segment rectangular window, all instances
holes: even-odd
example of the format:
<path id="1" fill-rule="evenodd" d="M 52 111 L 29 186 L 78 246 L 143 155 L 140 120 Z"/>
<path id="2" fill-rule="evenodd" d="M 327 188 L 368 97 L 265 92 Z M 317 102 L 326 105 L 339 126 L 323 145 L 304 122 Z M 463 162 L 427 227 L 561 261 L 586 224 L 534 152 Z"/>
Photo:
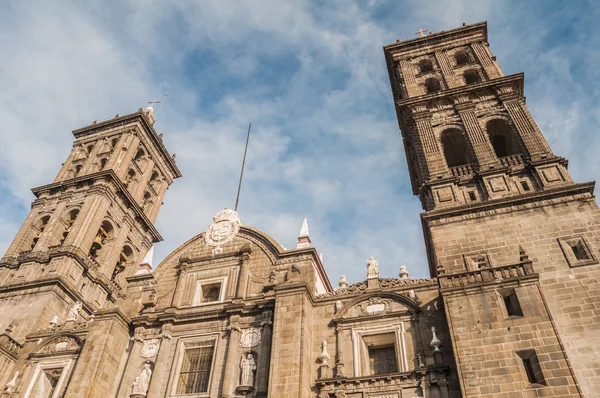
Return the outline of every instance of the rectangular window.
<path id="1" fill-rule="evenodd" d="M 577 260 L 589 260 L 590 258 L 588 254 L 587 253 L 582 241 L 580 240 L 575 240 L 568 243 L 574 255 Z"/>
<path id="2" fill-rule="evenodd" d="M 568 263 L 571 267 L 583 266 L 597 263 L 595 258 L 583 236 L 577 236 L 573 237 L 559 238 L 558 240 L 565 257 Z"/>
<path id="3" fill-rule="evenodd" d="M 527 181 L 522 181 L 520 182 L 522 187 L 523 191 L 530 191 L 530 189 L 529 185 Z"/>
<path id="4" fill-rule="evenodd" d="M 209 382 L 214 352 L 214 341 L 202 343 L 204 345 L 186 348 L 183 353 L 183 357 L 178 379 L 177 394 L 186 394 L 203 393 L 208 392 Z"/>
<path id="5" fill-rule="evenodd" d="M 221 283 L 210 283 L 212 284 L 201 285 L 201 303 L 215 302 L 219 301 L 221 288 Z"/>
<path id="6" fill-rule="evenodd" d="M 393 346 L 388 346 L 386 347 L 372 347 L 368 348 L 369 363 L 371 374 L 379 374 L 392 373 L 397 372 L 397 365 L 395 347 Z"/>
<path id="7" fill-rule="evenodd" d="M 504 301 L 508 315 L 511 316 L 524 316 L 515 290 L 513 289 L 508 295 L 503 296 Z"/>
<path id="8" fill-rule="evenodd" d="M 546 384 L 543 375 L 541 367 L 537 356 L 535 350 L 527 350 L 523 351 L 517 352 L 517 354 L 520 358 L 522 362 L 525 373 L 530 384 Z"/>
<path id="9" fill-rule="evenodd" d="M 55 369 L 43 369 L 40 373 L 37 381 L 34 387 L 33 391 L 34 397 L 45 398 L 50 398 L 54 393 L 59 380 L 63 370 L 63 368 L 57 368 Z"/>

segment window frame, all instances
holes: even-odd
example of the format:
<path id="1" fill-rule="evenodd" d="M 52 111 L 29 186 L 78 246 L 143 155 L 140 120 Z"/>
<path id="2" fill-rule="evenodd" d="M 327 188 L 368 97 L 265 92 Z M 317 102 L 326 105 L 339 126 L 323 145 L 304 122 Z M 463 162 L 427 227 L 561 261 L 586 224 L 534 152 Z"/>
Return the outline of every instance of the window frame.
<path id="1" fill-rule="evenodd" d="M 573 236 L 558 238 L 558 243 L 561 248 L 569 266 L 572 267 L 576 267 L 590 265 L 599 263 L 586 241 L 583 235 L 576 235 L 578 236 Z M 583 249 L 588 257 L 587 259 L 577 259 L 577 258 L 572 248 L 573 243 L 580 244 Z"/>
<path id="2" fill-rule="evenodd" d="M 187 337 L 179 339 L 172 368 L 174 371 L 171 376 L 169 391 L 169 397 L 203 398 L 211 396 L 211 392 L 216 361 L 218 352 L 219 334 L 207 334 Z M 177 389 L 179 385 L 179 379 L 186 349 L 188 349 L 200 347 L 207 343 L 212 343 L 213 349 L 212 360 L 210 366 L 209 375 L 206 392 L 183 394 L 178 394 Z"/>
<path id="3" fill-rule="evenodd" d="M 194 294 L 192 298 L 191 307 L 195 307 L 220 303 L 223 303 L 225 298 L 225 292 L 227 287 L 227 283 L 228 277 L 226 276 L 217 277 L 197 280 L 195 285 Z M 215 284 L 219 282 L 221 286 L 220 288 L 219 297 L 218 301 L 202 302 L 202 286 L 211 285 Z"/>
<path id="4" fill-rule="evenodd" d="M 37 362 L 35 369 L 24 396 L 27 397 L 31 396 L 34 388 L 45 369 L 54 369 L 61 368 L 62 370 L 61 374 L 57 382 L 53 392 L 50 398 L 58 398 L 62 396 L 63 390 L 66 386 L 65 382 L 70 375 L 72 369 L 73 358 L 61 358 L 54 358 L 50 360 L 46 360 Z"/>
<path id="5" fill-rule="evenodd" d="M 367 327 L 358 329 L 352 328 L 353 361 L 354 377 L 368 376 L 379 377 L 391 373 L 379 374 L 363 374 L 370 373 L 370 357 L 368 351 L 369 347 L 365 339 L 369 340 L 381 336 L 392 334 L 394 335 L 393 344 L 396 356 L 396 371 L 391 374 L 411 371 L 409 363 L 406 349 L 404 320 L 400 320 L 399 324 L 385 327 Z M 388 347 L 390 344 L 384 344 L 380 347 Z"/>

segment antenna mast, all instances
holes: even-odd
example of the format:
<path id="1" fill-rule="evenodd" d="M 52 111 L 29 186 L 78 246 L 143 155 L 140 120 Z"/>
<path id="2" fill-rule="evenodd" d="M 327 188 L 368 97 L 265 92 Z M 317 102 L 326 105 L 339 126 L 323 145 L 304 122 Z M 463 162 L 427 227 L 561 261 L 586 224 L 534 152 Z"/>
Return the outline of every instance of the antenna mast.
<path id="1" fill-rule="evenodd" d="M 249 123 L 249 124 L 246 141 L 241 170 L 240 177 L 237 194 L 235 205 L 235 209 L 233 209 L 237 212 L 242 181 L 245 163 L 248 145 L 251 127 L 251 123 Z"/>

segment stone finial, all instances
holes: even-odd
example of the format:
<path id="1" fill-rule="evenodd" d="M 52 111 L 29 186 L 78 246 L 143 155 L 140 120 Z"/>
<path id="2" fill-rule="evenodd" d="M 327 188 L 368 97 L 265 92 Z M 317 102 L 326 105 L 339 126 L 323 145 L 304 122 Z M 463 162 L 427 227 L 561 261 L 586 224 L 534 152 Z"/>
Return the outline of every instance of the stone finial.
<path id="1" fill-rule="evenodd" d="M 438 339 L 436 334 L 436 330 L 434 326 L 431 327 L 432 336 L 433 334 L 430 344 L 431 347 L 434 348 L 434 352 L 437 352 L 441 350 L 439 348 L 442 344 L 442 342 Z"/>
<path id="2" fill-rule="evenodd" d="M 327 342 L 325 339 L 322 343 L 322 351 L 318 358 L 321 363 L 326 364 L 327 362 L 331 357 L 329 353 L 327 351 Z"/>
<path id="3" fill-rule="evenodd" d="M 321 253 L 323 252 L 319 253 L 319 258 L 322 264 L 323 262 L 323 253 Z"/>
<path id="4" fill-rule="evenodd" d="M 409 273 L 404 265 L 400 267 L 399 277 L 402 279 L 409 279 L 410 274 Z"/>
<path id="5" fill-rule="evenodd" d="M 367 267 L 367 278 L 370 279 L 375 278 L 379 278 L 379 271 L 378 266 L 379 264 L 377 260 L 376 260 L 372 255 L 366 263 Z"/>
<path id="6" fill-rule="evenodd" d="M 306 248 L 311 247 L 311 242 L 309 234 L 307 218 L 304 218 L 299 235 L 298 236 L 298 240 L 296 248 Z"/>
<path id="7" fill-rule="evenodd" d="M 345 288 L 349 285 L 345 275 L 342 275 L 340 278 L 338 285 L 341 287 L 339 288 Z"/>
<path id="8" fill-rule="evenodd" d="M 153 113 L 154 111 L 152 106 L 149 106 L 145 108 L 144 113 L 148 118 L 150 120 L 151 124 L 154 124 L 155 120 L 155 117 Z"/>

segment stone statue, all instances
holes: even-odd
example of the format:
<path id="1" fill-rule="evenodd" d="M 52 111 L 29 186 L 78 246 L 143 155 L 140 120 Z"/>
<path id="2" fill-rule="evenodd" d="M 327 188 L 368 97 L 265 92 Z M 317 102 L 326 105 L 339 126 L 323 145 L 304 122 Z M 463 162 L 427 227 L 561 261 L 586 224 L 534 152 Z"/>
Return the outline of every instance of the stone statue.
<path id="1" fill-rule="evenodd" d="M 372 255 L 367 262 L 367 275 L 368 279 L 373 278 L 379 278 L 378 262 Z"/>
<path id="2" fill-rule="evenodd" d="M 13 393 L 16 387 L 16 382 L 20 374 L 20 373 L 18 370 L 14 375 L 12 379 L 7 383 L 5 387 L 4 392 L 11 393 Z"/>
<path id="3" fill-rule="evenodd" d="M 250 352 L 244 357 L 242 357 L 241 365 L 241 380 L 240 384 L 243 386 L 254 386 L 254 373 L 256 369 L 256 364 L 253 356 Z"/>
<path id="4" fill-rule="evenodd" d="M 76 321 L 79 317 L 79 311 L 80 311 L 82 307 L 82 303 L 78 301 L 77 301 L 69 311 L 69 312 L 68 316 L 66 320 L 69 321 Z"/>
<path id="5" fill-rule="evenodd" d="M 336 314 L 340 312 L 342 310 L 343 306 L 341 300 L 337 300 L 334 307 L 335 311 Z"/>
<path id="6" fill-rule="evenodd" d="M 147 392 L 149 388 L 151 377 L 152 377 L 151 362 L 147 361 L 144 364 L 144 369 L 141 371 L 140 376 L 136 377 L 136 378 L 132 386 L 132 395 L 136 395 L 146 396 Z"/>

